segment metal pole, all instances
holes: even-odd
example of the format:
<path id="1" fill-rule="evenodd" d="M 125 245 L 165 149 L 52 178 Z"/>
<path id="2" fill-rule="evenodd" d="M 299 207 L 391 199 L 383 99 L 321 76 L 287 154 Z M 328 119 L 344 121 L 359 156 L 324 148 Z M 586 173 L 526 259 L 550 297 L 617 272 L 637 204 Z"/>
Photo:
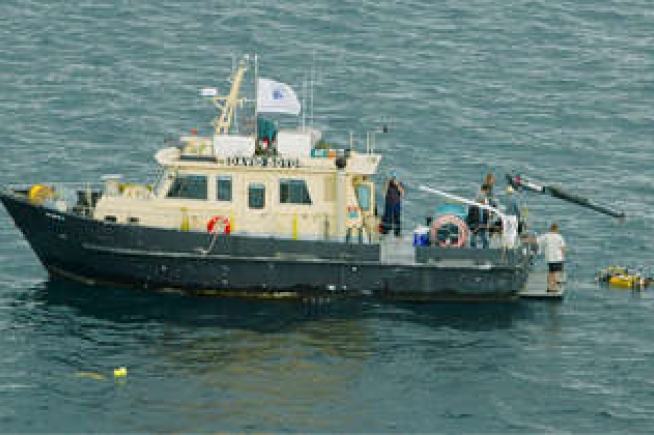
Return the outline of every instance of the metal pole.
<path id="1" fill-rule="evenodd" d="M 483 209 L 491 211 L 495 213 L 499 216 L 502 223 L 503 231 L 510 233 L 508 228 L 513 228 L 517 229 L 517 220 L 515 216 L 507 216 L 498 209 L 488 205 L 478 203 L 472 200 L 461 197 L 422 185 L 418 188 L 423 191 L 438 195 L 463 203 Z M 511 248 L 515 246 L 517 235 L 517 231 L 507 241 L 503 241 L 505 247 Z"/>
<path id="2" fill-rule="evenodd" d="M 371 154 L 371 150 L 370 135 L 370 131 L 367 131 L 366 134 L 366 150 L 367 154 Z"/>
<path id="3" fill-rule="evenodd" d="M 487 205 L 478 203 L 473 200 L 468 199 L 442 191 L 435 189 L 429 187 L 424 185 L 419 186 L 420 190 L 441 196 L 463 203 L 474 206 L 491 211 L 497 214 L 501 219 L 505 219 L 507 216 L 498 209 L 494 207 Z"/>
<path id="4" fill-rule="evenodd" d="M 315 70 L 315 48 L 313 51 L 312 62 L 310 92 L 310 126 L 313 126 L 314 106 L 314 92 Z"/>
<path id="5" fill-rule="evenodd" d="M 302 131 L 306 131 L 306 104 L 307 84 L 307 80 L 306 73 L 305 71 L 303 80 L 302 105 Z"/>
<path id="6" fill-rule="evenodd" d="M 346 232 L 346 172 L 342 169 L 338 169 L 336 176 L 336 211 L 337 227 L 336 231 L 338 240 L 343 240 Z"/>
<path id="7" fill-rule="evenodd" d="M 254 72 L 255 86 L 255 94 L 254 99 L 255 103 L 254 108 L 254 124 L 255 140 L 255 144 L 258 144 L 258 57 L 256 53 L 254 56 L 254 66 L 255 74 Z"/>

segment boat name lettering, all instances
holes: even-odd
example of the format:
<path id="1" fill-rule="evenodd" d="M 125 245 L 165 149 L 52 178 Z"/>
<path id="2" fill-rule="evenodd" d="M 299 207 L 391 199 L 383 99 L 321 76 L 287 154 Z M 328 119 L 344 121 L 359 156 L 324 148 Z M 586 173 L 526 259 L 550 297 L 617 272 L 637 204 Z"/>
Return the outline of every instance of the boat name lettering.
<path id="1" fill-rule="evenodd" d="M 284 168 L 297 168 L 300 166 L 299 159 L 278 158 L 274 157 L 273 158 L 265 157 L 228 157 L 225 163 L 229 166 L 246 166 L 261 167 Z"/>

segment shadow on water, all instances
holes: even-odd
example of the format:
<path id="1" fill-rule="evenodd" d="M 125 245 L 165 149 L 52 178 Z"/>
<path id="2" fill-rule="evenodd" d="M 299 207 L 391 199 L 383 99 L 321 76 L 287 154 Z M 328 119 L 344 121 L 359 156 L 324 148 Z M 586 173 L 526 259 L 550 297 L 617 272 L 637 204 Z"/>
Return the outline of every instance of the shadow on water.
<path id="1" fill-rule="evenodd" d="M 84 285 L 67 281 L 51 280 L 34 287 L 33 299 L 49 306 L 64 306 L 75 311 L 81 315 L 118 323 L 153 322 L 198 328 L 221 326 L 265 332 L 278 332 L 289 328 L 298 323 L 319 320 L 324 318 L 337 319 L 361 318 L 362 306 L 355 301 L 340 300 L 335 302 L 308 303 L 296 300 L 263 300 L 238 298 L 194 296 L 180 293 L 165 293 L 132 289 Z"/>
<path id="2" fill-rule="evenodd" d="M 530 305 L 519 301 L 507 302 L 461 303 L 452 302 L 434 303 L 384 302 L 372 299 L 339 299 L 311 303 L 297 300 L 269 300 L 194 296 L 176 293 L 163 293 L 111 287 L 90 287 L 70 281 L 45 281 L 34 288 L 33 298 L 50 306 L 64 306 L 74 310 L 81 315 L 118 323 L 155 322 L 194 327 L 206 327 L 225 326 L 262 332 L 276 332 L 286 330 L 302 323 L 329 320 L 363 320 L 390 321 L 412 323 L 435 328 L 444 327 L 463 330 L 482 330 L 510 328 L 515 320 L 532 317 Z"/>

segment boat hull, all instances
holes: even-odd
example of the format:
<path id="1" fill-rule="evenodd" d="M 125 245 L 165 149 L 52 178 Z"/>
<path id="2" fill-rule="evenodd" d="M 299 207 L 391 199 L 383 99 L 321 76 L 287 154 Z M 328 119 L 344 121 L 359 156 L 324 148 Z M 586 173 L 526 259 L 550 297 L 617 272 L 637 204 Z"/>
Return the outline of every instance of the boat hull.
<path id="1" fill-rule="evenodd" d="M 103 222 L 33 204 L 15 193 L 4 191 L 0 196 L 6 208 L 40 260 L 51 276 L 71 279 L 89 284 L 120 285 L 159 290 L 178 290 L 204 294 L 262 297 L 306 297 L 326 295 L 332 297 L 376 297 L 406 300 L 502 300 L 515 298 L 527 280 L 529 262 L 527 256 L 516 251 L 420 248 L 415 261 L 400 263 L 384 261 L 380 245 L 254 237 L 236 235 L 215 237 L 208 233 Z"/>

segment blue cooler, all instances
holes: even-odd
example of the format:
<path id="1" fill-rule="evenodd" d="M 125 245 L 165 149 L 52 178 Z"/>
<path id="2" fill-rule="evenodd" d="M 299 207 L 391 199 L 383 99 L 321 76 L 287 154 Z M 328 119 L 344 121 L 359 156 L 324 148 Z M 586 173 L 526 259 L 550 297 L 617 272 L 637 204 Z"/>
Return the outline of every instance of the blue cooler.
<path id="1" fill-rule="evenodd" d="M 429 246 L 429 238 L 430 228 L 426 226 L 419 226 L 414 231 L 413 246 Z"/>

